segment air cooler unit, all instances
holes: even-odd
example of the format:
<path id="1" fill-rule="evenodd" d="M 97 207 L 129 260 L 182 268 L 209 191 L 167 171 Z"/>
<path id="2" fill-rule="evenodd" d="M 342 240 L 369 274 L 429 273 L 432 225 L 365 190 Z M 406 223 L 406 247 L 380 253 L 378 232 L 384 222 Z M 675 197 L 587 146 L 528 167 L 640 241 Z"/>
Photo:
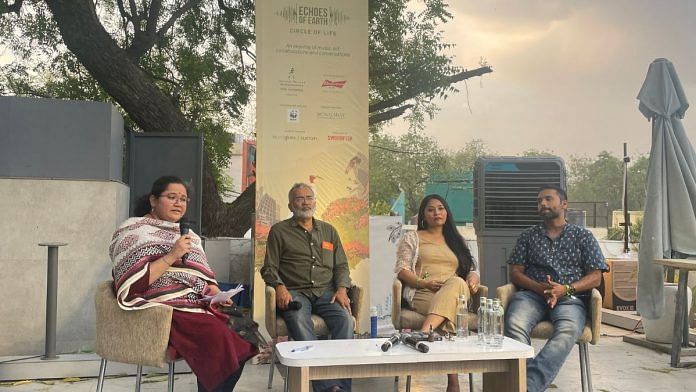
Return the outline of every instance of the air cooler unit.
<path id="1" fill-rule="evenodd" d="M 540 222 L 536 200 L 539 186 L 546 184 L 551 184 L 566 188 L 566 179 L 563 159 L 557 157 L 482 157 L 476 161 L 474 173 L 474 226 L 476 231 L 482 282 L 492 290 L 507 283 L 507 261 L 519 235 L 525 229 Z"/>

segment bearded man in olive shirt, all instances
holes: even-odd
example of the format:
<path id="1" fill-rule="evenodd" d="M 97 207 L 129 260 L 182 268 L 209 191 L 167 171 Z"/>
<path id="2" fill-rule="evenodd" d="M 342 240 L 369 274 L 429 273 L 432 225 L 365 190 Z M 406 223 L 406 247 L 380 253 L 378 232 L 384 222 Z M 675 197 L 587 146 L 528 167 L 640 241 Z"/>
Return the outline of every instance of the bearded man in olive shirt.
<path id="1" fill-rule="evenodd" d="M 296 183 L 289 191 L 289 209 L 293 213 L 293 217 L 273 225 L 268 236 L 265 259 L 261 273 L 266 284 L 275 288 L 277 308 L 286 322 L 291 337 L 295 340 L 316 340 L 317 336 L 313 332 L 312 314 L 317 314 L 325 320 L 333 339 L 349 339 L 353 337 L 353 323 L 347 291 L 351 284 L 347 259 L 338 234 L 334 227 L 327 223 L 313 218 L 316 207 L 316 200 L 312 187 L 303 183 Z M 350 380 L 323 380 L 313 382 L 314 391 L 349 391 L 351 386 Z M 302 304 L 299 309 L 288 309 L 288 304 L 292 301 Z"/>

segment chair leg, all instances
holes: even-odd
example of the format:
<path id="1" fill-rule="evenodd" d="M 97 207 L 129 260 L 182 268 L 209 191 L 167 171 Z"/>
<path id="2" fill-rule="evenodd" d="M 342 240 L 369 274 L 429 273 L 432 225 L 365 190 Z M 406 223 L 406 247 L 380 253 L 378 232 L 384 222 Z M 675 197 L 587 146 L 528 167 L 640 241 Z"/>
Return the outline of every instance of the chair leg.
<path id="1" fill-rule="evenodd" d="M 99 375 L 97 385 L 96 392 L 102 392 L 104 380 L 107 361 L 105 358 L 102 358 L 101 361 Z"/>
<path id="2" fill-rule="evenodd" d="M 591 377 L 589 359 L 588 347 L 588 343 L 578 343 L 579 350 L 579 354 L 581 375 L 581 383 L 583 392 L 592 392 Z"/>
<path id="3" fill-rule="evenodd" d="M 269 372 L 267 389 L 271 389 L 274 375 L 275 361 L 276 360 L 275 355 L 275 349 L 274 345 L 271 345 L 271 346 L 270 367 Z"/>
<path id="4" fill-rule="evenodd" d="M 586 377 L 588 389 L 587 392 L 591 392 L 593 391 L 592 382 L 591 371 L 591 367 L 589 353 L 589 346 L 586 342 L 585 345 L 585 351 L 584 349 L 585 359 Z"/>
<path id="5" fill-rule="evenodd" d="M 173 361 L 169 363 L 168 376 L 168 392 L 173 392 L 174 390 L 174 380 L 175 362 Z"/>
<path id="6" fill-rule="evenodd" d="M 398 392 L 399 378 L 399 376 L 395 376 L 394 379 L 394 392 Z"/>
<path id="7" fill-rule="evenodd" d="M 474 392 L 473 379 L 473 373 L 469 373 L 468 375 L 469 379 L 469 390 L 470 392 Z"/>
<path id="8" fill-rule="evenodd" d="M 285 370 L 284 385 L 284 392 L 288 392 L 289 390 L 288 380 L 289 374 L 289 367 L 286 366 Z"/>
<path id="9" fill-rule="evenodd" d="M 412 376 L 408 375 L 406 381 L 406 392 L 410 392 L 411 382 L 411 377 Z"/>
<path id="10" fill-rule="evenodd" d="M 581 387 L 583 392 L 586 392 L 586 370 L 584 360 L 584 347 L 582 343 L 578 343 L 579 362 L 580 366 L 581 383 Z"/>
<path id="11" fill-rule="evenodd" d="M 141 389 L 142 375 L 143 366 L 141 365 L 137 365 L 136 378 L 136 385 L 135 390 L 136 392 L 140 392 Z"/>

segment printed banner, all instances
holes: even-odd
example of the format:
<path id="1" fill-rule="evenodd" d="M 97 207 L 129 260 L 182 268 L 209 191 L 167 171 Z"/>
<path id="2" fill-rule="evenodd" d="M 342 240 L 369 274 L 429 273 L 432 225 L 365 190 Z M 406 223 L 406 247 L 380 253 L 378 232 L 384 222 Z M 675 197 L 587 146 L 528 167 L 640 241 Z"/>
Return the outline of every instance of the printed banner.
<path id="1" fill-rule="evenodd" d="M 385 337 L 396 331 L 391 319 L 393 300 L 392 287 L 395 276 L 394 269 L 396 262 L 396 246 L 404 230 L 401 216 L 373 216 L 369 217 L 370 230 L 369 234 L 370 240 L 370 254 L 372 262 L 370 264 L 370 305 L 377 308 L 378 318 L 378 334 Z"/>
<path id="2" fill-rule="evenodd" d="M 368 9 L 366 0 L 273 0 L 258 0 L 256 4 L 257 103 L 256 220 L 256 266 L 262 265 L 268 231 L 273 224 L 291 216 L 288 206 L 288 191 L 294 183 L 305 182 L 314 189 L 317 200 L 316 218 L 327 221 L 336 227 L 340 235 L 352 270 L 368 259 Z M 353 280 L 360 285 L 363 278 L 351 273 Z M 365 284 L 368 278 L 365 268 Z"/>

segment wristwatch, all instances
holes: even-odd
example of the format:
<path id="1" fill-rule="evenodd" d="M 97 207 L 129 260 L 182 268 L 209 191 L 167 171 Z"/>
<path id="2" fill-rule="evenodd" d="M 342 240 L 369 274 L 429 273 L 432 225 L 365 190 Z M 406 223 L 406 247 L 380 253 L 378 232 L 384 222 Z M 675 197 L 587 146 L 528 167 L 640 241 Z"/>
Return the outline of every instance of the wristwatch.
<path id="1" fill-rule="evenodd" d="M 565 295 L 567 296 L 571 296 L 575 294 L 575 288 L 571 285 L 573 284 L 566 284 L 565 287 L 566 290 Z"/>

